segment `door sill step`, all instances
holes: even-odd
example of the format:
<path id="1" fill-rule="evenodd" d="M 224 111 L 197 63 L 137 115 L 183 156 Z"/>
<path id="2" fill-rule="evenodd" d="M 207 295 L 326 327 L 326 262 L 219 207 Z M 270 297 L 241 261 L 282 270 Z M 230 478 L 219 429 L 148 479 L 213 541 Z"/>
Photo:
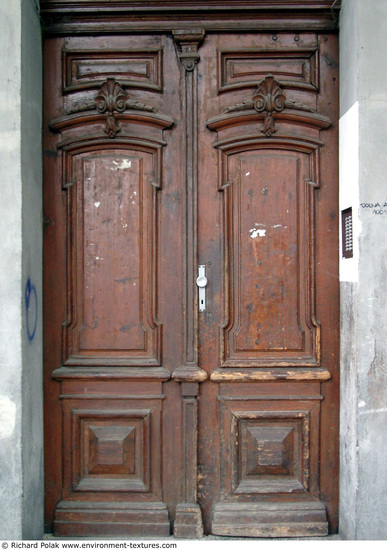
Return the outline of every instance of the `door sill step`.
<path id="1" fill-rule="evenodd" d="M 215 506 L 212 527 L 213 535 L 240 537 L 258 537 L 267 538 L 328 536 L 328 525 L 325 507 L 321 502 L 288 502 L 234 503 L 219 503 Z"/>
<path id="2" fill-rule="evenodd" d="M 166 537 L 170 536 L 170 524 L 167 507 L 164 503 L 156 502 L 147 502 L 141 503 L 127 502 L 75 501 L 67 500 L 59 503 L 56 509 L 54 525 L 54 535 L 59 536 L 133 536 Z"/>

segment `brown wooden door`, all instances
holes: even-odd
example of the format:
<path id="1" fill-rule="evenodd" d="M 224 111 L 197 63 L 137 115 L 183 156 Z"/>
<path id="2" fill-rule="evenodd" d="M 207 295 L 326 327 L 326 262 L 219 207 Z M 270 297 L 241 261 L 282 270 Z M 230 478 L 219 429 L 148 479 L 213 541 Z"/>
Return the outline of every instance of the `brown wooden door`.
<path id="1" fill-rule="evenodd" d="M 46 521 L 59 535 L 113 535 L 200 536 L 203 532 L 233 536 L 285 536 L 322 535 L 337 528 L 338 455 L 337 448 L 338 398 L 337 163 L 337 37 L 313 33 L 206 33 L 200 30 L 154 34 L 47 38 L 45 42 L 45 253 Z M 199 264 L 206 268 L 206 310 L 199 313 L 197 278 Z"/>

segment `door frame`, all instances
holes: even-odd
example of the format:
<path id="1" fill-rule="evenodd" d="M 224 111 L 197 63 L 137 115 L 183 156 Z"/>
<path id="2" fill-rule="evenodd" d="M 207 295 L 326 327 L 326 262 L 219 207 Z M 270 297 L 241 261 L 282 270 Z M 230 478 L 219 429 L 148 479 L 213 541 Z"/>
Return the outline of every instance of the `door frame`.
<path id="1" fill-rule="evenodd" d="M 203 29 L 208 32 L 215 31 L 236 31 L 273 32 L 273 41 L 277 40 L 277 32 L 294 30 L 296 38 L 298 32 L 305 31 L 336 33 L 337 29 L 330 7 L 331 1 L 320 1 L 317 9 L 310 0 L 303 2 L 301 7 L 299 2 L 288 2 L 280 8 L 273 7 L 273 3 L 263 1 L 261 6 L 254 6 L 249 2 L 233 2 L 228 5 L 226 15 L 223 8 L 224 2 L 214 2 L 209 9 L 202 1 L 199 12 L 192 3 L 178 5 L 174 2 L 165 4 L 163 9 L 158 8 L 154 2 L 147 2 L 144 8 L 133 7 L 132 2 L 125 2 L 125 6 L 117 12 L 109 6 L 104 9 L 103 2 L 84 2 L 72 3 L 72 8 L 67 9 L 64 1 L 59 1 L 52 7 L 53 2 L 42 2 L 42 16 L 50 16 L 43 25 L 43 31 L 48 36 L 79 32 L 80 25 L 87 21 L 87 34 L 137 32 L 141 31 L 154 32 L 172 32 L 189 26 L 198 29 Z M 174 15 L 167 20 L 160 22 L 160 15 L 173 9 Z M 101 12 L 97 14 L 92 10 L 91 4 L 101 4 Z M 178 372 L 174 379 L 187 382 L 187 378 L 182 378 Z M 145 12 L 148 18 L 146 23 L 140 23 Z M 121 18 L 123 14 L 131 15 L 122 22 Z M 111 16 L 108 22 L 104 19 L 107 14 Z M 191 397 L 192 387 L 186 396 Z M 195 15 L 195 24 L 191 21 Z M 266 18 L 261 18 L 263 11 Z M 71 12 L 71 20 L 67 19 Z M 289 14 L 290 7 L 294 10 Z M 191 381 L 197 383 L 197 379 Z"/>

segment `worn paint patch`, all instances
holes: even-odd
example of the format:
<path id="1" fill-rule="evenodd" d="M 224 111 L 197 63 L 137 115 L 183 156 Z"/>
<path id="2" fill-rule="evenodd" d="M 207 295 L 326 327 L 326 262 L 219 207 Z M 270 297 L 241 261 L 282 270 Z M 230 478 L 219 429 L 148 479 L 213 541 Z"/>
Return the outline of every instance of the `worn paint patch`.
<path id="1" fill-rule="evenodd" d="M 126 159 L 122 159 L 121 163 L 118 162 L 113 160 L 112 162 L 116 166 L 110 169 L 113 170 L 113 171 L 127 169 L 131 168 L 131 160 Z"/>
<path id="2" fill-rule="evenodd" d="M 249 230 L 250 234 L 250 238 L 255 239 L 253 238 L 261 237 L 265 237 L 266 235 L 266 229 L 261 229 L 253 228 Z"/>
<path id="3" fill-rule="evenodd" d="M 16 407 L 15 403 L 10 400 L 7 396 L 0 396 L 0 439 L 9 438 L 13 433 L 15 428 L 16 414 Z"/>

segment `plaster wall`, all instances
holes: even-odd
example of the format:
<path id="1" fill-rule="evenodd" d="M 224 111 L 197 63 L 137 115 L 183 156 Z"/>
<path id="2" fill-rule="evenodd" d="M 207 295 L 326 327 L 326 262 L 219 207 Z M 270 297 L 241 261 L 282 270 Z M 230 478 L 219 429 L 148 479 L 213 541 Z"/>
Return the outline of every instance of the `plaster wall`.
<path id="1" fill-rule="evenodd" d="M 4 539 L 39 538 L 43 531 L 42 390 L 41 282 L 42 274 L 41 257 L 41 80 L 40 27 L 34 0 L 3 0 L 0 5 L 0 173 L 2 199 L 0 203 L 0 380 L 0 532 Z"/>
<path id="2" fill-rule="evenodd" d="M 387 162 L 385 147 L 387 135 L 387 59 L 381 46 L 384 42 L 387 17 L 387 3 L 383 0 L 344 0 L 341 13 L 340 36 L 341 57 L 340 182 L 340 210 L 352 205 L 354 221 L 354 260 L 341 259 L 341 446 L 341 480 L 340 533 L 346 539 L 387 539 L 387 519 L 385 513 L 387 502 L 387 479 L 385 475 L 387 451 L 387 349 L 385 331 L 387 320 L 387 259 L 387 188 L 386 184 Z"/>
<path id="3" fill-rule="evenodd" d="M 23 481 L 22 538 L 41 538 L 43 531 L 44 484 L 43 479 L 43 418 L 42 343 L 42 158 L 41 140 L 42 120 L 42 59 L 40 21 L 36 12 L 36 3 L 32 0 L 22 0 L 21 83 L 21 142 L 22 210 L 22 307 L 23 314 L 22 335 L 22 446 Z"/>
<path id="4" fill-rule="evenodd" d="M 359 216 L 362 229 L 359 238 L 359 281 L 357 311 L 358 399 L 358 499 L 356 539 L 387 539 L 387 475 L 387 341 L 386 337 L 387 315 L 387 182 L 387 157 L 386 153 L 387 131 L 387 58 L 382 45 L 385 41 L 387 25 L 387 3 L 383 0 L 361 0 L 359 4 L 359 81 L 358 89 L 359 101 L 359 191 L 360 205 Z M 376 207 L 362 207 L 366 203 L 381 204 Z"/>
<path id="5" fill-rule="evenodd" d="M 21 175 L 20 152 L 21 130 L 21 76 L 20 72 L 21 54 L 20 42 L 21 38 L 21 17 L 20 2 L 7 2 L 0 3 L 0 177 L 2 184 L 2 199 L 0 203 L 0 255 L 1 259 L 0 280 L 0 465 L 0 498 L 2 533 L 3 538 L 13 538 L 22 531 L 22 488 L 21 484 L 22 470 L 21 441 L 22 426 L 21 411 L 22 371 L 21 329 L 22 323 L 22 279 L 21 262 L 22 258 L 21 219 Z"/>

